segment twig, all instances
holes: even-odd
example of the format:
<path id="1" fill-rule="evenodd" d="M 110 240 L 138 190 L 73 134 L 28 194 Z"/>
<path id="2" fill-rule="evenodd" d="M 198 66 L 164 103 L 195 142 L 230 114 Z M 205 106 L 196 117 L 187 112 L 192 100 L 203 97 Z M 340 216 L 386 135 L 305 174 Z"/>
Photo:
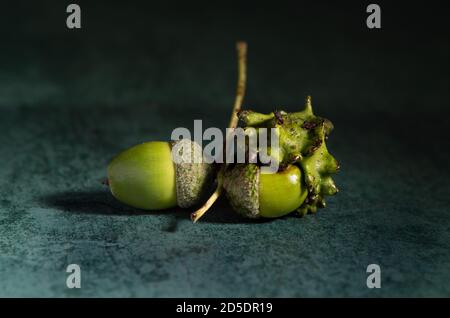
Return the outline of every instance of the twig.
<path id="1" fill-rule="evenodd" d="M 238 78 L 235 101 L 228 128 L 236 128 L 238 122 L 238 118 L 237 114 L 241 109 L 243 99 L 245 94 L 246 82 L 246 66 L 247 44 L 244 42 L 238 42 L 236 47 L 238 55 Z M 220 169 L 218 173 L 217 180 L 217 187 L 214 192 L 201 208 L 191 214 L 191 218 L 194 223 L 198 221 L 209 209 L 221 195 L 223 190 L 223 175 L 226 168 L 226 164 L 223 164 Z M 229 130 L 229 134 L 231 134 L 231 130 Z"/>

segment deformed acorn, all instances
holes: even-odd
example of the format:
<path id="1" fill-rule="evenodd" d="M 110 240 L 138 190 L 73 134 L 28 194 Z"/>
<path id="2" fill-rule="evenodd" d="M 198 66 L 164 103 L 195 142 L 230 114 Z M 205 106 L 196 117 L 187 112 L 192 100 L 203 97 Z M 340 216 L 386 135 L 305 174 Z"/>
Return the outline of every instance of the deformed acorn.
<path id="1" fill-rule="evenodd" d="M 157 210 L 171 208 L 177 206 L 184 207 L 190 207 L 198 203 L 208 192 L 212 186 L 215 170 L 213 166 L 199 160 L 198 156 L 202 156 L 201 147 L 196 143 L 186 138 L 172 143 L 157 141 L 143 143 L 130 148 L 117 155 L 110 163 L 107 169 L 108 175 L 108 184 L 112 193 L 116 199 L 132 207 L 149 210 Z M 173 160 L 172 149 L 175 148 L 186 153 L 179 153 L 179 160 Z"/>
<path id="2" fill-rule="evenodd" d="M 276 173 L 270 174 L 262 173 L 261 167 L 255 164 L 240 164 L 226 168 L 223 179 L 223 185 L 229 200 L 235 211 L 246 217 L 252 218 L 265 217 L 271 218 L 285 215 L 296 210 L 302 216 L 308 213 L 315 213 L 318 207 L 325 207 L 324 195 L 333 195 L 338 191 L 331 177 L 339 168 L 336 160 L 329 154 L 325 142 L 326 136 L 331 132 L 333 125 L 329 120 L 313 115 L 311 99 L 308 95 L 304 111 L 289 113 L 282 111 L 275 111 L 269 114 L 263 114 L 248 110 L 238 112 L 238 117 L 244 124 L 244 129 L 251 127 L 257 130 L 261 128 L 275 128 L 278 139 L 278 147 L 269 147 L 268 152 L 272 159 L 278 161 L 280 168 Z"/>

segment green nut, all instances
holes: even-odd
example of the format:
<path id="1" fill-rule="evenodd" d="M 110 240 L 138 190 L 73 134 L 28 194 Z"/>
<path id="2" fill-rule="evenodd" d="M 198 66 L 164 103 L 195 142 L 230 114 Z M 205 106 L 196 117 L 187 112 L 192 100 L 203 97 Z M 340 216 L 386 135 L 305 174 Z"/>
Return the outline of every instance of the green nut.
<path id="1" fill-rule="evenodd" d="M 187 139 L 184 139 L 173 143 L 156 141 L 143 143 L 130 148 L 117 155 L 110 163 L 107 169 L 108 177 L 108 182 L 111 192 L 116 199 L 132 207 L 148 210 L 160 210 L 179 206 L 185 208 L 197 204 L 210 189 L 213 183 L 214 169 L 212 165 L 198 160 L 198 156 L 202 156 L 201 148 L 198 144 Z M 174 146 L 181 151 L 190 150 L 181 155 L 181 161 L 177 162 L 173 160 L 172 150 Z"/>
<path id="2" fill-rule="evenodd" d="M 228 198 L 234 210 L 245 217 L 252 218 L 274 218 L 286 215 L 296 210 L 301 206 L 308 194 L 305 184 L 302 171 L 297 166 L 293 165 L 288 166 L 285 170 L 270 174 L 262 173 L 260 167 L 254 164 L 238 164 L 226 171 L 224 177 L 224 186 Z"/>
<path id="3" fill-rule="evenodd" d="M 278 162 L 282 170 L 291 165 L 297 165 L 301 170 L 304 181 L 304 185 L 308 192 L 307 196 L 303 203 L 298 210 L 300 215 L 304 215 L 308 213 L 315 213 L 318 208 L 325 207 L 325 195 L 334 195 L 338 190 L 331 176 L 339 170 L 339 166 L 336 160 L 328 151 L 326 144 L 326 140 L 333 128 L 333 124 L 327 119 L 314 115 L 310 97 L 308 97 L 304 109 L 298 112 L 289 113 L 282 111 L 277 111 L 267 114 L 263 114 L 249 110 L 241 111 L 238 115 L 239 119 L 244 123 L 244 128 L 252 127 L 257 129 L 262 128 L 275 128 L 279 138 L 279 147 L 276 152 L 269 148 L 268 153 L 272 159 Z"/>

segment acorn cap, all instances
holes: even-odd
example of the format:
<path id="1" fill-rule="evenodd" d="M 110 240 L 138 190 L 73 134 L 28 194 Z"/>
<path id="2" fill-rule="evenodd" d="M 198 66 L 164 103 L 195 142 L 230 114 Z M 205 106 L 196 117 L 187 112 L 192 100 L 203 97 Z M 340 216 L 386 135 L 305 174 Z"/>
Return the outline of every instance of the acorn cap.
<path id="1" fill-rule="evenodd" d="M 259 206 L 259 184 L 260 170 L 258 166 L 254 164 L 236 164 L 233 168 L 229 169 L 225 172 L 223 185 L 230 203 L 235 211 L 245 217 L 254 219 L 260 217 Z"/>
<path id="2" fill-rule="evenodd" d="M 187 208 L 199 203 L 212 189 L 213 180 L 215 175 L 215 169 L 213 165 L 205 162 L 201 146 L 197 143 L 188 139 L 182 139 L 171 143 L 172 149 L 172 156 L 177 153 L 178 160 L 173 159 L 175 167 L 176 179 L 177 205 L 183 208 Z"/>

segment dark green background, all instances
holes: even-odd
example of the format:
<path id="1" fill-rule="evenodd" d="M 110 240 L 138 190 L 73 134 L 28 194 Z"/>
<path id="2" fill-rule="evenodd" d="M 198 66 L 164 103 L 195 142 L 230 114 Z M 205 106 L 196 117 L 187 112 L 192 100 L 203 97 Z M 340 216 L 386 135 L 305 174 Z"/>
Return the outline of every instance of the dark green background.
<path id="1" fill-rule="evenodd" d="M 21 2 L 2 7 L 0 21 L 0 296 L 180 296 L 223 297 L 258 296 L 450 296 L 450 242 L 449 59 L 450 47 L 445 12 L 438 3 L 382 5 L 382 30 L 370 30 L 365 27 L 366 3 L 310 5 L 280 1 L 269 4 L 258 2 L 217 2 L 214 6 L 207 3 L 146 2 L 122 3 L 82 1 L 82 30 L 68 30 L 65 25 L 67 1 L 35 3 Z M 248 90 L 244 107 L 265 111 L 276 109 L 299 110 L 307 93 L 312 95 L 316 113 L 331 119 L 336 127 L 329 140 L 329 149 L 342 165 L 335 181 L 342 192 L 328 200 L 329 208 L 304 218 L 288 217 L 267 222 L 249 222 L 234 215 L 224 200 L 218 203 L 199 224 L 192 225 L 188 209 L 146 213 L 121 206 L 101 184 L 107 163 L 120 150 L 147 140 L 169 140 L 172 129 L 181 126 L 192 127 L 193 119 L 202 119 L 205 127 L 226 127 L 234 97 L 236 73 L 235 41 L 242 39 L 249 43 Z M 67 264 L 78 263 L 82 271 L 82 289 L 72 291 L 65 286 Z M 382 289 L 376 290 L 366 288 L 366 266 L 372 263 L 381 265 Z"/>

